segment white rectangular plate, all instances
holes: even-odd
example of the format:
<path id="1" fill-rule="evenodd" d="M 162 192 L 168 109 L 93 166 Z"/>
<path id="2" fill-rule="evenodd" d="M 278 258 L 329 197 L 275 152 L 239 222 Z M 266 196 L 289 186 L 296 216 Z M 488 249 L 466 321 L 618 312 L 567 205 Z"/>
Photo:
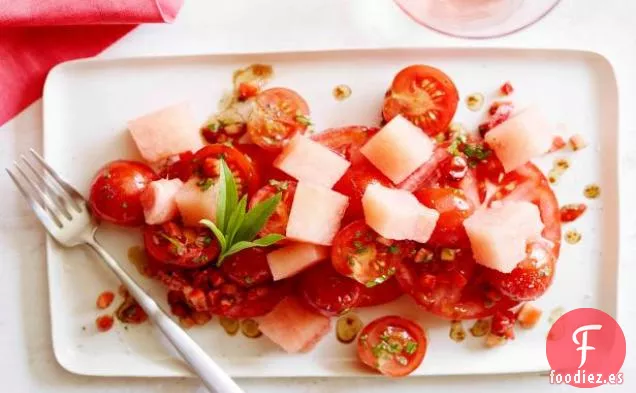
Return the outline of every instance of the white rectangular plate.
<path id="1" fill-rule="evenodd" d="M 567 124 L 570 133 L 581 133 L 591 146 L 581 152 L 560 152 L 541 159 L 538 163 L 546 171 L 557 157 L 571 157 L 571 167 L 555 187 L 560 203 L 587 202 L 589 211 L 580 219 L 564 228 L 577 228 L 584 236 L 577 246 L 564 243 L 553 287 L 537 303 L 546 311 L 538 327 L 529 331 L 519 331 L 517 339 L 501 348 L 486 350 L 481 339 L 470 337 L 458 344 L 448 338 L 449 322 L 426 316 L 408 299 L 358 313 L 364 321 L 391 313 L 417 319 L 427 328 L 430 343 L 426 359 L 414 375 L 480 374 L 547 371 L 548 367 L 544 349 L 550 311 L 556 308 L 596 307 L 615 316 L 618 237 L 617 130 L 617 88 L 612 67 L 604 57 L 590 52 L 498 49 L 401 49 L 397 50 L 369 50 L 76 61 L 57 66 L 48 77 L 44 93 L 44 147 L 47 160 L 85 193 L 93 175 L 102 164 L 117 158 L 138 158 L 136 150 L 125 128 L 127 120 L 169 104 L 188 100 L 200 122 L 216 109 L 223 92 L 231 86 L 232 71 L 256 62 L 273 64 L 276 76 L 270 86 L 287 86 L 296 90 L 308 101 L 317 130 L 348 124 L 378 124 L 383 95 L 395 73 L 407 64 L 422 63 L 437 66 L 454 78 L 463 99 L 472 92 L 483 92 L 489 102 L 497 98 L 496 89 L 507 79 L 515 86 L 514 100 L 521 106 L 537 102 L 555 123 Z M 53 338 L 56 359 L 69 371 L 91 375 L 164 377 L 190 375 L 186 367 L 173 354 L 150 324 L 126 327 L 118 323 L 108 334 L 96 332 L 94 321 L 98 313 L 94 302 L 101 290 L 117 288 L 118 283 L 91 253 L 82 249 L 64 250 L 49 240 L 47 252 Z M 228 337 L 214 319 L 208 326 L 190 329 L 191 335 L 233 376 L 335 376 L 368 375 L 358 364 L 354 345 L 339 344 L 331 333 L 310 354 L 286 355 L 265 338 Z M 158 284 L 139 276 L 126 257 L 129 246 L 142 243 L 138 232 L 104 227 L 98 236 L 119 261 L 164 305 L 165 292 Z M 462 99 L 456 119 L 473 128 L 484 115 L 468 111 Z M 350 98 L 340 103 L 332 97 L 332 87 L 345 83 L 354 91 Z M 601 199 L 585 201 L 582 188 L 591 182 L 601 184 Z"/>

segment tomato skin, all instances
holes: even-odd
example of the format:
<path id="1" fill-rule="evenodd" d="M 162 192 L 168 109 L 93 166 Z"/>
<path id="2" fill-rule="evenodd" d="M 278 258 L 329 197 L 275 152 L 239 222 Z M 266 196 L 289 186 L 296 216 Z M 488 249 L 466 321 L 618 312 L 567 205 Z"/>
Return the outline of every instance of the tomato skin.
<path id="1" fill-rule="evenodd" d="M 394 274 L 398 263 L 404 258 L 408 247 L 406 242 L 395 242 L 382 238 L 362 220 L 356 220 L 340 230 L 334 238 L 331 255 L 333 267 L 338 273 L 351 278 L 364 285 L 370 286 L 383 285 L 378 280 L 384 281 Z"/>
<path id="2" fill-rule="evenodd" d="M 266 256 L 270 250 L 261 248 L 250 248 L 237 253 L 230 256 L 225 259 L 221 267 L 222 272 L 233 282 L 245 288 L 270 282 L 273 280 L 269 267 Z"/>
<path id="3" fill-rule="evenodd" d="M 177 178 L 184 182 L 186 182 L 193 176 L 195 167 L 192 161 L 194 157 L 194 153 L 187 151 L 186 152 L 180 153 L 178 157 L 178 160 L 171 163 L 160 172 L 160 176 L 158 176 L 162 178 L 173 179 Z"/>
<path id="4" fill-rule="evenodd" d="M 250 209 L 257 204 L 281 192 L 281 201 L 277 206 L 274 212 L 258 234 L 262 237 L 272 234 L 278 234 L 285 235 L 290 213 L 297 184 L 295 181 L 284 181 L 276 185 L 268 184 L 258 190 L 251 199 L 249 205 Z"/>
<path id="5" fill-rule="evenodd" d="M 255 99 L 255 105 L 247 123 L 247 131 L 255 144 L 267 150 L 280 150 L 292 138 L 298 133 L 302 134 L 306 131 L 308 124 L 309 109 L 307 103 L 299 94 L 292 90 L 284 88 L 270 88 L 259 93 Z"/>
<path id="6" fill-rule="evenodd" d="M 401 70 L 395 77 L 385 97 L 383 108 L 383 118 L 387 122 L 400 114 L 422 129 L 430 137 L 446 131 L 455 113 L 459 99 L 459 95 L 455 86 L 450 78 L 440 70 L 426 65 L 412 65 Z"/>
<path id="7" fill-rule="evenodd" d="M 144 242 L 144 246 L 149 256 L 156 261 L 164 265 L 188 269 L 199 268 L 213 262 L 221 251 L 218 242 L 207 228 L 184 228 L 179 224 L 173 221 L 160 225 L 146 226 L 143 232 Z M 168 238 L 180 243 L 182 247 L 177 247 Z"/>
<path id="8" fill-rule="evenodd" d="M 99 220 L 111 222 L 118 225 L 132 227 L 139 226 L 144 223 L 143 208 L 140 199 L 140 195 L 147 185 L 158 178 L 152 169 L 143 163 L 129 160 L 115 160 L 102 167 L 95 176 L 90 189 L 89 206 L 93 216 Z"/>
<path id="9" fill-rule="evenodd" d="M 423 205 L 438 211 L 440 215 L 432 235 L 427 244 L 434 247 L 463 248 L 470 248 L 470 242 L 462 222 L 474 212 L 474 206 L 465 196 L 462 190 L 447 188 L 422 188 L 417 191 L 414 194 Z"/>
<path id="10" fill-rule="evenodd" d="M 364 158 L 359 149 L 373 136 L 380 130 L 376 127 L 356 126 L 345 126 L 343 127 L 328 129 L 312 136 L 313 140 L 320 143 L 349 161 L 355 163 Z"/>
<path id="11" fill-rule="evenodd" d="M 357 347 L 358 356 L 363 364 L 389 377 L 403 377 L 415 370 L 422 362 L 426 353 L 427 345 L 427 338 L 425 332 L 417 323 L 398 316 L 386 316 L 375 320 L 364 327 L 359 335 Z"/>
<path id="12" fill-rule="evenodd" d="M 236 148 L 222 144 L 213 144 L 205 146 L 196 152 L 192 160 L 195 165 L 194 173 L 199 173 L 204 177 L 215 179 L 219 176 L 217 160 L 223 158 L 233 174 L 240 194 L 246 193 L 251 196 L 258 189 L 260 182 L 259 175 L 252 161 Z"/>
<path id="13" fill-rule="evenodd" d="M 358 307 L 368 307 L 380 305 L 391 302 L 401 297 L 404 293 L 397 280 L 393 277 L 385 282 L 376 286 L 369 288 L 365 287 L 361 288 L 361 293 Z"/>
<path id="14" fill-rule="evenodd" d="M 357 282 L 336 272 L 330 262 L 324 262 L 309 269 L 302 274 L 298 288 L 300 292 L 301 297 L 308 306 L 318 312 L 326 316 L 334 316 L 339 315 L 357 306 L 360 297 L 361 287 Z"/>

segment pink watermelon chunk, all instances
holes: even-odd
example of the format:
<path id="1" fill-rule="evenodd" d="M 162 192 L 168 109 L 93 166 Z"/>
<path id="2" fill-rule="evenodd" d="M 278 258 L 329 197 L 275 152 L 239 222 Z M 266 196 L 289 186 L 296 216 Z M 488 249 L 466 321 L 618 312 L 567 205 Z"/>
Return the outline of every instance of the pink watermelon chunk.
<path id="1" fill-rule="evenodd" d="M 538 207 L 530 202 L 522 201 L 510 201 L 503 203 L 496 203 L 491 207 L 478 210 L 464 221 L 464 226 L 468 235 L 475 260 L 480 264 L 504 273 L 510 273 L 526 256 L 527 243 L 541 238 L 541 233 L 544 227 Z"/>
<path id="2" fill-rule="evenodd" d="M 383 237 L 395 240 L 412 240 L 422 243 L 427 242 L 433 233 L 439 216 L 439 212 L 422 205 L 413 194 L 405 190 L 391 189 L 378 184 L 370 184 L 366 189 L 362 199 L 364 214 L 366 223 Z"/>
<path id="3" fill-rule="evenodd" d="M 183 186 L 183 182 L 179 179 L 162 179 L 151 182 L 140 195 L 140 199 L 143 209 L 146 224 L 151 225 L 161 224 L 171 220 L 177 216 L 178 212 L 177 206 L 175 198 L 177 193 Z"/>
<path id="4" fill-rule="evenodd" d="M 398 115 L 388 123 L 360 149 L 361 153 L 395 184 L 400 183 L 431 158 L 434 148 L 434 142 L 419 128 L 400 115 Z"/>
<path id="5" fill-rule="evenodd" d="M 274 167 L 278 168 L 298 180 L 311 182 L 331 189 L 335 183 L 342 177 L 351 164 L 348 161 L 321 144 L 300 134 L 290 141 L 273 163 Z"/>
<path id="6" fill-rule="evenodd" d="M 312 349 L 321 338 L 329 332 L 330 328 L 330 318 L 313 312 L 304 307 L 295 297 L 287 297 L 280 302 L 269 314 L 261 317 L 255 318 L 259 324 L 260 331 L 272 341 L 277 344 L 288 353 L 306 352 Z"/>
<path id="7" fill-rule="evenodd" d="M 175 200 L 183 222 L 184 226 L 200 226 L 199 221 L 203 219 L 208 219 L 215 222 L 216 218 L 216 210 L 218 190 L 218 185 L 215 184 L 204 190 L 200 184 L 200 180 L 196 178 L 192 178 L 176 193 Z"/>
<path id="8" fill-rule="evenodd" d="M 329 255 L 329 248 L 324 246 L 304 243 L 296 243 L 278 249 L 267 254 L 267 260 L 274 280 L 280 280 L 292 276 L 322 260 L 326 259 Z"/>
<path id="9" fill-rule="evenodd" d="M 331 245 L 334 237 L 339 228 L 348 203 L 348 197 L 324 187 L 310 183 L 301 181 L 297 184 L 286 230 L 286 237 L 296 241 L 322 245 Z"/>
<path id="10" fill-rule="evenodd" d="M 551 149 L 554 136 L 554 132 L 541 112 L 536 106 L 532 106 L 490 130 L 485 136 L 485 140 L 495 153 L 497 157 L 501 162 L 506 172 L 512 171 L 528 162 L 533 158 L 543 155 Z"/>
<path id="11" fill-rule="evenodd" d="M 153 163 L 185 151 L 195 151 L 203 147 L 202 138 L 199 129 L 190 112 L 189 106 L 185 103 L 181 103 L 147 114 L 128 123 L 128 128 L 142 157 L 147 161 Z"/>

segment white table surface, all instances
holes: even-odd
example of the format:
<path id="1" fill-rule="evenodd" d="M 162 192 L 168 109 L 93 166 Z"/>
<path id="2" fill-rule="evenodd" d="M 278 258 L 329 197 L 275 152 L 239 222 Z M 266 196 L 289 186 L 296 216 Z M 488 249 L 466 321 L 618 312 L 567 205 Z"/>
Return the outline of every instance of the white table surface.
<path id="1" fill-rule="evenodd" d="M 388 0 L 188 0 L 175 24 L 140 27 L 101 55 L 107 57 L 143 55 L 286 50 L 353 47 L 424 46 L 482 46 L 579 48 L 600 51 L 614 63 L 620 88 L 621 188 L 622 213 L 619 315 L 618 319 L 626 335 L 628 350 L 624 367 L 625 385 L 598 389 L 633 392 L 636 387 L 636 286 L 631 282 L 636 275 L 636 241 L 635 210 L 631 205 L 636 198 L 636 46 L 636 2 L 629 0 L 565 0 L 544 20 L 527 30 L 502 39 L 483 41 L 467 41 L 442 36 L 413 23 Z M 204 391 L 195 379 L 113 379 L 84 377 L 69 374 L 56 363 L 51 349 L 47 287 L 44 256 L 44 233 L 6 175 L 0 174 L 0 322 L 0 391 L 9 393 L 20 392 L 150 392 L 183 393 Z M 508 376 L 413 378 L 396 381 L 375 378 L 345 379 L 242 379 L 238 382 L 249 392 L 334 392 L 357 391 L 376 392 L 397 391 L 404 392 L 445 391 L 450 392 L 515 390 L 519 392 L 572 389 L 565 386 L 549 385 L 547 377 L 534 375 L 506 375 Z M 5 167 L 30 147 L 41 148 L 41 106 L 39 101 L 0 129 L 0 167 Z"/>

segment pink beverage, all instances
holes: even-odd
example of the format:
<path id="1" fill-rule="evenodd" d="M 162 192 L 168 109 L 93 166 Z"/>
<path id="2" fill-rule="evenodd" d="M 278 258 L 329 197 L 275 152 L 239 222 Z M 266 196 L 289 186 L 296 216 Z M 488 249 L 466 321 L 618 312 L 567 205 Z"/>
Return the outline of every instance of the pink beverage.
<path id="1" fill-rule="evenodd" d="M 452 35 L 467 37 L 482 38 L 502 35 L 516 31 L 538 20 L 557 4 L 559 0 L 394 0 L 409 15 L 418 22 L 438 31 Z"/>

